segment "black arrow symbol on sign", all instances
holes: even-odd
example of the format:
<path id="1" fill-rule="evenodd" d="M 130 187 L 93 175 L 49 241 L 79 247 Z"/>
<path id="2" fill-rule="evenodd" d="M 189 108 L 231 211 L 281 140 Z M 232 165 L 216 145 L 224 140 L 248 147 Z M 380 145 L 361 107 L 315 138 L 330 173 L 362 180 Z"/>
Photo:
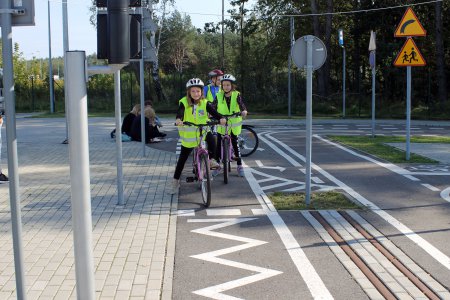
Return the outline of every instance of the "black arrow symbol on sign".
<path id="1" fill-rule="evenodd" d="M 416 21 L 413 19 L 406 21 L 402 26 L 400 30 L 400 33 L 404 33 L 406 27 L 410 24 L 414 23 Z"/>

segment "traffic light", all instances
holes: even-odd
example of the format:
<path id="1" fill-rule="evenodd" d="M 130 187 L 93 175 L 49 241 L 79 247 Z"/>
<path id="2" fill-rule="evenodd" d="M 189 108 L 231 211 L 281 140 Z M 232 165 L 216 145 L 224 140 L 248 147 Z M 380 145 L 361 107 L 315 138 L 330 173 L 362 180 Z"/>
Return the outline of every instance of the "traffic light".
<path id="1" fill-rule="evenodd" d="M 141 14 L 129 14 L 129 7 L 136 7 L 141 5 L 141 0 L 96 0 L 97 7 L 106 7 L 108 10 L 99 10 L 97 16 L 97 59 L 108 59 L 108 64 L 127 64 L 130 59 L 136 59 L 141 58 L 142 54 L 141 27 Z"/>
<path id="2" fill-rule="evenodd" d="M 129 0 L 129 7 L 141 7 L 142 5 L 141 0 Z M 96 6 L 99 7 L 107 7 L 107 4 L 108 0 L 97 0 L 96 2 Z"/>

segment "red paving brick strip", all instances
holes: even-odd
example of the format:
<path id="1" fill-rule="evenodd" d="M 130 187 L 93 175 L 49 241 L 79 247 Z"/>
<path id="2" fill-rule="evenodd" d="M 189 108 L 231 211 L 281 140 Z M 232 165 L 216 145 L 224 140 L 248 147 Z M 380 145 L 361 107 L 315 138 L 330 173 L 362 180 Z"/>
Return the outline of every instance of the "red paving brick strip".
<path id="1" fill-rule="evenodd" d="M 312 210 L 311 215 L 319 222 L 342 249 L 363 273 L 368 279 L 371 282 L 384 298 L 389 300 L 397 298 L 386 286 L 377 276 L 351 248 L 345 241 L 328 223 L 320 214 L 320 213 Z"/>
<path id="2" fill-rule="evenodd" d="M 434 300 L 438 300 L 441 298 L 434 292 L 416 276 L 393 255 L 371 235 L 366 231 L 349 215 L 345 212 L 341 211 L 339 213 L 360 233 L 369 241 L 372 243 L 375 248 L 383 254 L 386 258 L 416 286 L 421 291 L 430 299 Z"/>

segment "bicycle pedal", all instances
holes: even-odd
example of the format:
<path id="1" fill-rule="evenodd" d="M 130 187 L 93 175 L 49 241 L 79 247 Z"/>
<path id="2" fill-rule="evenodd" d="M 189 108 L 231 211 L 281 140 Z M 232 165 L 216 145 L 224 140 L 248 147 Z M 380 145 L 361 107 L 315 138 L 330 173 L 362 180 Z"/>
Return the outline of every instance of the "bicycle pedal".
<path id="1" fill-rule="evenodd" d="M 186 177 L 186 182 L 190 183 L 191 182 L 197 181 L 197 178 L 195 177 Z"/>

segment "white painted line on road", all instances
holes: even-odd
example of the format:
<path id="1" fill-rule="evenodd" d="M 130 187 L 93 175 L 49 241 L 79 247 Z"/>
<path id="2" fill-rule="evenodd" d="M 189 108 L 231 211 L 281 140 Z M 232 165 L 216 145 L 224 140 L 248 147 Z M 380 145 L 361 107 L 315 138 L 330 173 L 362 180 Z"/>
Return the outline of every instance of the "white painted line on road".
<path id="1" fill-rule="evenodd" d="M 256 216 L 265 215 L 265 213 L 263 209 L 251 209 L 251 210 L 253 214 L 254 215 Z"/>
<path id="2" fill-rule="evenodd" d="M 434 137 L 439 135 L 436 134 L 422 134 L 422 136 L 429 137 Z"/>
<path id="3" fill-rule="evenodd" d="M 445 200 L 448 202 L 450 202 L 450 187 L 447 188 L 442 191 L 441 190 L 440 196 Z"/>
<path id="4" fill-rule="evenodd" d="M 377 160 L 368 156 L 358 153 L 341 145 L 328 140 L 318 135 L 314 135 L 314 137 L 324 142 L 334 146 L 357 157 L 359 157 L 365 160 L 369 161 L 389 170 L 400 175 L 412 175 L 413 173 L 398 166 L 390 163 L 384 163 Z"/>
<path id="5" fill-rule="evenodd" d="M 323 184 L 324 182 L 319 178 L 315 176 L 314 176 L 310 178 L 312 179 L 311 180 L 316 183 L 319 184 Z"/>
<path id="6" fill-rule="evenodd" d="M 365 198 L 347 185 L 320 167 L 313 163 L 311 163 L 312 167 L 340 187 L 350 195 L 362 204 L 366 206 L 410 239 L 445 267 L 450 270 L 450 258 L 442 252 L 402 223 Z M 267 135 L 268 137 L 280 145 L 295 156 L 305 162 L 305 157 L 296 152 L 292 148 L 268 134 Z M 328 143 L 333 144 L 337 147 L 345 151 L 355 153 L 356 156 L 362 157 L 377 164 L 383 164 L 373 159 L 362 155 L 361 155 L 316 135 L 313 135 L 317 138 Z M 284 157 L 289 156 L 272 143 L 266 143 L 273 148 L 279 154 Z M 450 202 L 450 197 L 447 192 L 448 201 Z M 259 137 L 264 141 L 267 140 L 263 137 Z M 384 164 L 388 166 L 392 164 Z M 398 168 L 397 166 L 393 165 L 394 167 Z M 406 170 L 400 169 L 404 171 Z M 449 192 L 450 194 L 450 187 Z"/>
<path id="7" fill-rule="evenodd" d="M 218 222 L 220 223 L 190 231 L 192 232 L 218 238 L 241 242 L 244 243 L 239 245 L 213 251 L 191 256 L 193 258 L 249 271 L 256 274 L 248 276 L 213 286 L 194 291 L 192 292 L 195 294 L 215 299 L 241 299 L 223 294 L 223 292 L 240 287 L 266 279 L 284 273 L 279 271 L 252 265 L 221 258 L 219 256 L 225 255 L 255 247 L 260 246 L 267 243 L 267 242 L 250 238 L 213 231 L 237 224 L 254 220 L 257 218 L 236 218 L 234 219 L 187 219 L 191 223 L 205 223 Z"/>
<path id="8" fill-rule="evenodd" d="M 411 175 L 402 175 L 405 177 L 413 181 L 419 181 L 421 180 Z"/>
<path id="9" fill-rule="evenodd" d="M 264 166 L 260 160 L 255 160 L 255 161 L 258 166 L 258 167 L 268 169 L 275 169 L 281 171 L 279 172 L 283 172 L 286 168 L 277 166 L 275 167 L 268 166 Z"/>
<path id="10" fill-rule="evenodd" d="M 253 175 L 251 168 L 244 168 L 245 176 L 251 188 L 260 204 L 276 230 L 289 254 L 296 267 L 309 289 L 313 298 L 316 299 L 334 299 L 328 290 L 306 255 L 289 229 L 271 203 L 267 203 L 264 197 L 268 198 L 261 188 L 257 183 L 255 178 Z M 297 164 L 294 160 L 290 160 Z M 271 143 L 264 139 L 266 142 Z"/>
<path id="11" fill-rule="evenodd" d="M 177 210 L 177 215 L 180 217 L 190 217 L 195 216 L 195 210 Z"/>
<path id="12" fill-rule="evenodd" d="M 429 184 L 423 183 L 421 185 L 431 190 L 432 191 L 434 191 L 437 192 L 441 190 Z"/>
<path id="13" fill-rule="evenodd" d="M 234 216 L 241 215 L 241 210 L 239 209 L 207 209 L 206 212 L 208 216 Z"/>

